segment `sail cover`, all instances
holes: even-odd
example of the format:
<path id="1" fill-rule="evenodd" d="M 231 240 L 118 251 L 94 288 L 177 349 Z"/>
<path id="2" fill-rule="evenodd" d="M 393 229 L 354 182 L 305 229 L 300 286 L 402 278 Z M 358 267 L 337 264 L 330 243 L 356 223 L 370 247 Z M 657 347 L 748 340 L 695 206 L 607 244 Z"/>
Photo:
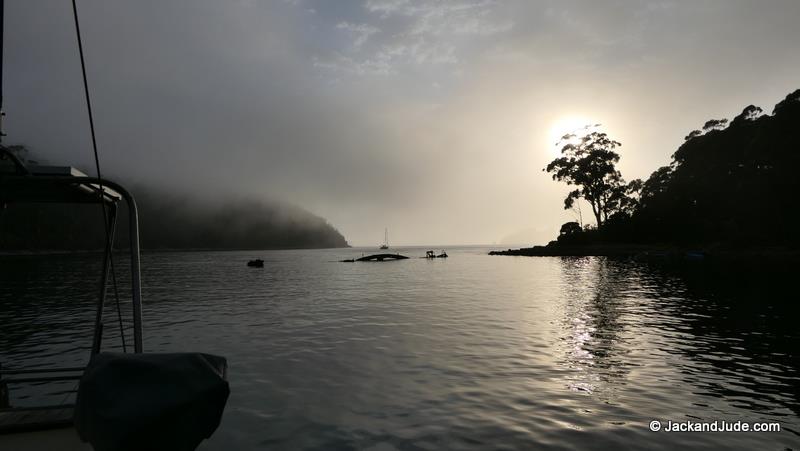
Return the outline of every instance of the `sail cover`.
<path id="1" fill-rule="evenodd" d="M 82 440 L 90 443 L 96 451 L 150 450 L 192 451 L 206 438 L 210 437 L 218 426 L 230 391 L 226 376 L 226 358 L 202 353 L 140 354 L 101 353 L 94 356 L 87 367 L 80 383 L 75 410 L 75 426 Z"/>

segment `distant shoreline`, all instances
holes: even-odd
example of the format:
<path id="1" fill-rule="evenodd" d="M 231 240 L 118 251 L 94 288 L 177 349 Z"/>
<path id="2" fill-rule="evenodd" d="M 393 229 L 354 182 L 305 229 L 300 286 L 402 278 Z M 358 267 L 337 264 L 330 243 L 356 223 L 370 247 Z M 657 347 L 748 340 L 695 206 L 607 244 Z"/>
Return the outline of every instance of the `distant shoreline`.
<path id="1" fill-rule="evenodd" d="M 490 251 L 488 255 L 529 256 L 631 256 L 648 252 L 665 252 L 665 247 L 646 245 L 639 245 L 631 244 L 627 245 L 617 244 L 612 245 L 604 244 L 596 244 L 592 245 L 557 245 L 535 246 L 527 248 L 511 249 L 496 251 Z"/>
<path id="2" fill-rule="evenodd" d="M 489 255 L 540 257 L 587 257 L 592 256 L 615 257 L 628 257 L 648 260 L 691 261 L 702 261 L 706 260 L 751 262 L 756 261 L 800 261 L 800 249 L 777 246 L 725 247 L 683 247 L 664 245 L 620 244 L 602 244 L 572 245 L 552 244 L 545 246 L 536 246 L 525 248 L 490 251 Z"/>

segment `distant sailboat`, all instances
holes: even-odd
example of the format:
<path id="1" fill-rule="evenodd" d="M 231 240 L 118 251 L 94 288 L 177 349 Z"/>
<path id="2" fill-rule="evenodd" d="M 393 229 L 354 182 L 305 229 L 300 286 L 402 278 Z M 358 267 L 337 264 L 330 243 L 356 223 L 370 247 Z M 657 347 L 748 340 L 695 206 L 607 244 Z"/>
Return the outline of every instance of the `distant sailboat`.
<path id="1" fill-rule="evenodd" d="M 379 247 L 382 251 L 383 250 L 389 249 L 388 238 L 388 228 L 386 228 L 385 231 L 385 238 L 384 243 Z"/>

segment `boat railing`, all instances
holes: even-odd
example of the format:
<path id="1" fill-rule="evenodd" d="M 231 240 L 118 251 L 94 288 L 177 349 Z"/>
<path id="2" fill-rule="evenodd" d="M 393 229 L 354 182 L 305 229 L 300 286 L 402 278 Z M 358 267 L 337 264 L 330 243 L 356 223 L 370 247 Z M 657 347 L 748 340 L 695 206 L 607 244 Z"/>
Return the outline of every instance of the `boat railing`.
<path id="1" fill-rule="evenodd" d="M 106 244 L 104 266 L 101 284 L 101 298 L 97 304 L 100 311 L 105 300 L 105 289 L 109 269 L 107 264 L 110 259 L 116 222 L 116 204 L 120 199 L 124 199 L 128 208 L 130 257 L 131 263 L 132 302 L 134 353 L 142 353 L 142 319 L 140 249 L 137 205 L 132 195 L 122 186 L 109 180 L 81 175 L 77 176 L 69 175 L 33 175 L 29 172 L 22 175 L 3 174 L 0 178 L 0 203 L 11 202 L 38 202 L 66 203 L 79 202 L 84 203 L 94 201 L 99 203 L 100 198 L 109 203 L 109 233 Z M 78 196 L 66 197 L 55 195 L 48 197 L 48 189 L 55 191 L 71 187 L 81 188 L 83 193 Z M 96 354 L 99 350 L 100 339 L 95 338 L 91 353 Z M 100 326 L 99 320 L 95 325 L 96 335 Z M 98 193 L 93 196 L 91 192 Z M 8 151 L 8 155 L 14 156 Z"/>
<path id="2" fill-rule="evenodd" d="M 4 368 L 0 364 L 0 409 L 10 408 L 10 394 L 9 385 L 22 384 L 39 384 L 80 380 L 86 368 L 80 367 L 50 368 Z M 6 378 L 9 374 L 12 378 Z M 72 392 L 77 391 L 74 389 L 69 391 Z"/>
<path id="3" fill-rule="evenodd" d="M 111 264 L 118 205 L 123 198 L 127 206 L 128 217 L 133 337 L 133 353 L 143 353 L 141 281 L 139 232 L 137 205 L 132 195 L 120 184 L 104 179 L 88 176 L 70 167 L 58 167 L 26 166 L 7 148 L 0 146 L 0 159 L 9 158 L 13 164 L 11 171 L 0 172 L 0 206 L 13 203 L 102 203 L 106 205 L 104 220 L 108 221 L 104 227 L 107 231 L 96 312 L 91 351 L 91 357 L 101 352 L 103 336 L 103 311 L 105 307 Z M 47 384 L 81 379 L 84 367 L 48 368 L 4 368 L 0 365 L 0 408 L 9 408 L 9 386 L 21 384 Z"/>
<path id="4" fill-rule="evenodd" d="M 85 176 L 44 176 L 24 175 L 22 176 L 6 176 L 0 177 L 0 186 L 4 192 L 12 192 L 13 188 L 22 189 L 27 185 L 34 183 L 41 185 L 86 187 L 103 187 L 111 189 L 111 197 L 117 193 L 125 200 L 128 208 L 131 272 L 133 315 L 134 353 L 142 353 L 142 317 L 141 294 L 140 245 L 139 241 L 138 212 L 135 200 L 131 194 L 119 184 L 108 180 Z M 101 293 L 105 293 L 105 282 L 108 276 L 107 266 L 104 270 Z M 106 247 L 106 262 L 111 257 L 110 240 Z M 99 343 L 95 342 L 93 346 L 93 353 L 99 352 Z M 113 238 L 113 231 L 109 231 L 109 238 Z M 33 199 L 23 199 L 24 201 L 37 202 Z M 114 216 L 116 208 L 109 209 Z M 44 200 L 38 200 L 38 202 L 47 202 Z M 112 205 L 117 204 L 112 199 Z M 0 200 L 9 201 L 5 198 Z M 102 308 L 102 304 L 98 305 Z"/>
<path id="5" fill-rule="evenodd" d="M 20 375 L 31 374 L 54 373 L 84 372 L 84 367 L 80 368 L 56 368 L 44 370 L 37 370 L 33 369 L 23 370 L 4 370 L 0 371 L 0 383 L 7 384 L 42 383 L 43 382 L 52 382 L 81 379 L 81 375 L 72 374 L 68 375 L 52 376 L 28 377 L 12 378 L 8 379 L 2 378 L 2 375 Z"/>

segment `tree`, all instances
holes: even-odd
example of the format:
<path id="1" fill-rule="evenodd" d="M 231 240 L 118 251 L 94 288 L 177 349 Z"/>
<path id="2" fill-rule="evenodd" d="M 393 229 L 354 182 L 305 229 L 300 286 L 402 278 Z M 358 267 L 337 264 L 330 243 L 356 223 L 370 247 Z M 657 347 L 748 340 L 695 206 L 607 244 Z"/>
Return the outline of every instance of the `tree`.
<path id="1" fill-rule="evenodd" d="M 800 88 L 776 105 L 771 115 L 755 105 L 748 105 L 729 122 L 724 119 L 711 119 L 691 133 L 673 154 L 671 163 L 656 170 L 643 182 L 636 180 L 625 184 L 615 166 L 619 159 L 615 151 L 619 143 L 600 133 L 589 134 L 594 128 L 587 129 L 580 136 L 566 135 L 559 144 L 560 155 L 545 168 L 555 179 L 570 184 L 572 190 L 564 201 L 564 207 L 577 206 L 585 199 L 591 206 L 600 227 L 588 225 L 579 234 L 574 222 L 562 225 L 558 239 L 562 244 L 582 244 L 623 242 L 652 243 L 697 247 L 706 245 L 743 247 L 756 246 L 785 246 L 793 252 L 800 248 L 800 234 L 796 231 L 800 218 L 800 208 L 796 208 L 800 191 L 800 155 L 797 138 L 800 121 Z"/>
<path id="2" fill-rule="evenodd" d="M 582 232 L 582 228 L 578 222 L 573 221 L 569 222 L 563 224 L 560 229 L 559 236 L 568 236 L 576 234 Z"/>
<path id="3" fill-rule="evenodd" d="M 787 95 L 785 99 L 776 104 L 773 110 L 773 115 L 777 115 L 786 112 L 799 103 L 800 103 L 800 89 L 798 89 L 788 95 Z"/>
<path id="4" fill-rule="evenodd" d="M 698 130 L 694 130 L 688 134 L 685 138 L 686 141 L 702 135 L 703 133 L 702 131 Z"/>
<path id="5" fill-rule="evenodd" d="M 731 123 L 732 125 L 741 123 L 747 121 L 753 121 L 759 118 L 763 114 L 763 110 L 761 108 L 751 104 L 743 109 L 742 113 L 735 117 Z"/>
<path id="6" fill-rule="evenodd" d="M 704 124 L 703 129 L 704 132 L 709 132 L 715 130 L 720 130 L 724 129 L 729 120 L 725 119 L 711 119 Z"/>
<path id="7" fill-rule="evenodd" d="M 630 207 L 629 189 L 615 166 L 620 157 L 614 150 L 622 144 L 609 138 L 606 133 L 595 131 L 582 136 L 566 134 L 557 145 L 564 145 L 561 149 L 562 157 L 557 158 L 547 165 L 545 171 L 551 173 L 554 180 L 565 182 L 578 188 L 569 193 L 564 202 L 564 209 L 572 208 L 576 200 L 583 198 L 590 204 L 597 223 L 598 228 L 615 212 L 624 210 Z"/>
<path id="8" fill-rule="evenodd" d="M 611 210 L 629 216 L 638 208 L 639 204 L 640 195 L 643 188 L 643 181 L 640 179 L 635 179 L 626 184 L 622 184 L 614 189 L 613 194 L 610 199 L 611 203 Z"/>
<path id="9" fill-rule="evenodd" d="M 640 196 L 640 201 L 642 205 L 646 207 L 654 199 L 658 196 L 667 191 L 672 180 L 673 174 L 673 167 L 669 166 L 662 166 L 659 169 L 652 173 L 648 180 L 643 183 Z"/>

